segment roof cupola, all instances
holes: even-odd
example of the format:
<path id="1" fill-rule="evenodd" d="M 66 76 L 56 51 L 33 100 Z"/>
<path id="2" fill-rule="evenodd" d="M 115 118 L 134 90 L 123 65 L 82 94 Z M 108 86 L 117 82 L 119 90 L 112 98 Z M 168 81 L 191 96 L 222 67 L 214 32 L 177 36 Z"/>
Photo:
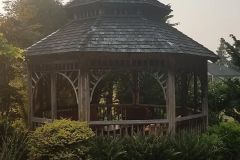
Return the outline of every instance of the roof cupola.
<path id="1" fill-rule="evenodd" d="M 171 12 L 170 6 L 166 5 L 163 4 L 156 0 L 75 0 L 67 4 L 67 10 L 70 16 L 75 19 L 83 19 L 92 18 L 100 16 L 136 16 L 140 15 L 144 17 L 149 19 L 153 19 L 157 20 L 161 19 L 167 15 Z"/>

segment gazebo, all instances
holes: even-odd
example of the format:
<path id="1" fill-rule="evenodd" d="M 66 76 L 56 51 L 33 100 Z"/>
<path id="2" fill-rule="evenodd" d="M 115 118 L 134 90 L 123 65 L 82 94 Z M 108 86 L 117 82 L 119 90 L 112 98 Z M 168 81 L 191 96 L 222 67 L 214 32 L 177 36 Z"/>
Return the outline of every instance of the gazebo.
<path id="1" fill-rule="evenodd" d="M 196 131 L 200 132 L 205 130 L 208 122 L 208 101 L 207 97 L 208 83 L 207 64 L 208 60 L 214 61 L 218 58 L 214 53 L 169 25 L 163 20 L 171 11 L 170 7 L 163 4 L 156 0 L 74 0 L 65 7 L 72 21 L 53 33 L 30 47 L 26 50 L 29 78 L 29 92 L 31 104 L 29 110 L 29 123 L 33 128 L 55 119 L 66 118 L 82 121 L 86 121 L 97 135 L 112 135 L 110 136 L 140 134 L 144 135 L 151 134 L 160 135 L 169 133 L 173 134 L 181 130 Z"/>

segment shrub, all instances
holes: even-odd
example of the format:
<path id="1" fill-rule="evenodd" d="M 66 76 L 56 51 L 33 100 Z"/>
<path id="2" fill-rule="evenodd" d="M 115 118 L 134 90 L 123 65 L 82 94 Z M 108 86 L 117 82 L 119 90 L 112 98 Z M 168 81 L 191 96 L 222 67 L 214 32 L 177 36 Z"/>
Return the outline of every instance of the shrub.
<path id="1" fill-rule="evenodd" d="M 136 136 L 136 137 L 114 138 L 98 137 L 92 140 L 92 148 L 90 151 L 90 155 L 91 159 L 96 160 L 158 160 L 160 159 L 165 160 L 172 159 L 176 156 L 176 152 L 172 149 L 172 147 L 168 145 L 167 141 L 168 139 L 150 136 Z"/>
<path id="2" fill-rule="evenodd" d="M 233 160 L 239 160 L 240 158 L 240 124 L 235 122 L 230 122 L 226 123 L 222 123 L 219 125 L 210 128 L 209 133 L 218 135 L 222 140 L 224 144 L 225 149 L 224 154 L 224 159 Z"/>
<path id="3" fill-rule="evenodd" d="M 126 153 L 126 152 L 123 147 L 123 145 L 121 139 L 116 138 L 100 137 L 95 137 L 97 138 L 93 139 L 90 152 L 90 158 L 94 160 L 121 160 L 125 159 Z"/>
<path id="4" fill-rule="evenodd" d="M 167 137 L 162 137 L 162 138 L 150 136 L 139 136 L 135 137 L 129 137 L 124 139 L 123 142 L 124 147 L 127 152 L 127 160 L 156 160 L 161 159 L 165 160 L 172 159 L 176 156 L 177 153 L 175 152 L 171 146 L 169 146 Z"/>
<path id="5" fill-rule="evenodd" d="M 95 135 L 89 127 L 88 127 L 87 123 L 80 122 L 63 119 L 61 120 L 56 120 L 52 123 L 50 123 L 36 129 L 30 137 L 29 145 L 30 149 L 30 154 L 32 159 L 64 159 L 73 160 L 82 158 L 85 159 L 86 155 L 89 150 L 88 140 Z"/>
<path id="6" fill-rule="evenodd" d="M 15 129 L 12 125 L 7 119 L 3 119 L 0 123 L 0 131 L 1 129 L 0 136 L 0 160 L 23 160 L 27 159 L 27 155 L 28 153 L 27 148 L 28 134 L 26 130 L 24 131 Z"/>
<path id="7" fill-rule="evenodd" d="M 19 132 L 26 132 L 24 133 L 28 132 L 28 131 L 25 121 L 22 119 L 17 119 L 14 121 L 13 122 L 11 125 L 11 127 L 15 130 Z"/>
<path id="8" fill-rule="evenodd" d="M 170 139 L 171 146 L 175 149 L 175 151 L 179 153 L 177 156 L 176 160 L 214 160 L 219 159 L 221 158 L 220 154 L 222 150 L 223 147 L 221 139 L 218 136 L 205 134 L 206 135 L 201 135 L 203 136 L 186 133 L 182 134 L 180 134 L 175 137 Z"/>

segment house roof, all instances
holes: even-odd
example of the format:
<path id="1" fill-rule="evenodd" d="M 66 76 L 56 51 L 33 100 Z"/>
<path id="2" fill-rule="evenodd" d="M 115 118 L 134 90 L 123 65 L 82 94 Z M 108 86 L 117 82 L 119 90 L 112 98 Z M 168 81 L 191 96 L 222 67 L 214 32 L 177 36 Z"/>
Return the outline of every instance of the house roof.
<path id="1" fill-rule="evenodd" d="M 208 73 L 211 75 L 219 77 L 238 77 L 240 76 L 240 72 L 237 71 L 237 70 L 227 67 L 223 65 L 219 65 L 214 63 L 208 63 Z"/>
<path id="2" fill-rule="evenodd" d="M 57 31 L 28 48 L 26 51 L 27 56 L 73 52 L 95 52 L 99 53 L 104 52 L 133 53 L 168 53 L 195 55 L 205 57 L 209 59 L 216 59 L 217 57 L 214 53 L 168 24 L 163 23 L 150 20 L 140 16 L 100 16 L 96 18 L 91 18 L 83 20 L 77 20 L 73 21 Z"/>

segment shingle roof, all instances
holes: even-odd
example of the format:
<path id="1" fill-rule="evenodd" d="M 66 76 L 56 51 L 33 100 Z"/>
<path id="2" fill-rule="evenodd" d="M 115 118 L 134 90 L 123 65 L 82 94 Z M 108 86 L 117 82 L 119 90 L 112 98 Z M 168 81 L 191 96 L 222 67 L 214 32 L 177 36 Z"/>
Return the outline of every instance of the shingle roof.
<path id="1" fill-rule="evenodd" d="M 164 23 L 152 21 L 139 16 L 123 16 L 113 17 L 103 16 L 101 17 L 76 21 L 74 21 L 60 29 L 51 35 L 45 38 L 28 48 L 26 52 L 28 56 L 35 55 L 59 53 L 74 52 L 125 52 L 129 53 L 133 52 L 140 53 L 172 53 L 196 55 L 207 57 L 210 59 L 214 59 L 218 57 L 214 53 L 174 28 Z"/>
<path id="2" fill-rule="evenodd" d="M 236 70 L 225 66 L 212 63 L 208 63 L 208 70 L 209 74 L 214 76 L 221 77 L 238 77 L 240 76 L 240 72 L 239 72 Z"/>
<path id="3" fill-rule="evenodd" d="M 84 5 L 86 5 L 99 2 L 100 3 L 118 3 L 135 4 L 148 4 L 159 7 L 164 8 L 171 9 L 165 5 L 157 0 L 75 0 L 67 4 L 67 7 L 74 7 Z"/>

